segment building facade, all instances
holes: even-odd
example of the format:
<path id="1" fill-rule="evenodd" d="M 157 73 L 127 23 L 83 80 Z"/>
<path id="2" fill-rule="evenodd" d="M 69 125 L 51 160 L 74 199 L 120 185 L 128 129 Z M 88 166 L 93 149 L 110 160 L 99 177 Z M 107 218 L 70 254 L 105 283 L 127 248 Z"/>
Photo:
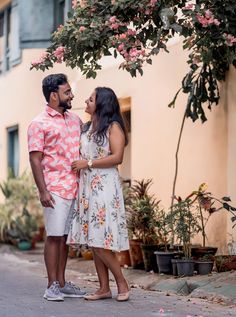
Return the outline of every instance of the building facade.
<path id="1" fill-rule="evenodd" d="M 98 73 L 96 79 L 86 79 L 76 70 L 67 69 L 61 64 L 46 72 L 29 70 L 31 61 L 37 59 L 50 43 L 51 34 L 66 18 L 67 13 L 71 7 L 71 0 L 0 0 L 0 89 L 1 95 L 0 118 L 0 182 L 6 179 L 10 168 L 16 176 L 29 168 L 26 136 L 28 124 L 44 108 L 45 102 L 42 95 L 41 86 L 42 79 L 50 73 L 63 72 L 68 75 L 75 96 L 73 109 L 85 122 L 87 118 L 84 112 L 85 100 L 97 86 L 108 86 L 114 89 L 120 100 L 122 110 L 129 125 L 130 142 L 125 152 L 124 162 L 120 168 L 121 175 L 124 179 L 131 180 L 146 178 L 153 178 L 152 190 L 165 209 L 170 205 L 175 165 L 175 154 L 178 137 L 186 102 L 186 96 L 180 95 L 175 109 L 171 109 L 167 107 L 180 85 L 181 80 L 187 71 L 186 56 L 178 39 L 174 40 L 169 46 L 170 53 L 161 53 L 153 59 L 153 65 L 145 66 L 143 77 L 133 78 L 127 73 L 118 69 L 118 63 L 110 58 L 104 58 L 102 71 Z M 199 122 L 193 123 L 189 119 L 186 123 L 180 148 L 179 165 L 176 194 L 180 196 L 186 196 L 198 187 L 201 183 L 206 182 L 214 196 L 221 197 L 228 195 L 236 202 L 236 140 L 234 136 L 236 131 L 235 88 L 236 72 L 232 68 L 225 83 L 221 85 L 221 103 L 211 111 L 207 111 L 208 120 L 204 125 Z M 208 245 L 218 246 L 220 252 L 227 252 L 227 243 L 232 237 L 236 238 L 229 215 L 225 212 L 212 215 L 207 228 Z M 196 239 L 196 243 L 201 240 Z"/>

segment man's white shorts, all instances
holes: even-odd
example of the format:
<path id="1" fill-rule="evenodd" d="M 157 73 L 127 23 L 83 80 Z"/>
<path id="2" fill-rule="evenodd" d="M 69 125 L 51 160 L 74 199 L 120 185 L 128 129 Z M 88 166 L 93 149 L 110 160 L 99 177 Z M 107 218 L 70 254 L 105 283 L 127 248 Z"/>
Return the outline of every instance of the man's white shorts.
<path id="1" fill-rule="evenodd" d="M 73 211 L 75 203 L 75 199 L 65 199 L 56 195 L 52 192 L 51 194 L 55 200 L 54 209 L 50 207 L 44 207 L 44 211 L 45 227 L 47 236 L 61 236 L 68 235 L 70 226 L 72 219 Z"/>

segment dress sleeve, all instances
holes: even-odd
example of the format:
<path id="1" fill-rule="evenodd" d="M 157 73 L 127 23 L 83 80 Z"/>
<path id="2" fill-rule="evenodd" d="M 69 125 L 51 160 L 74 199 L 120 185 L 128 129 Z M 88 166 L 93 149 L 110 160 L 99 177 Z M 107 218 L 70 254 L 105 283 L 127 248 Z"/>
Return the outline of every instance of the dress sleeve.
<path id="1" fill-rule="evenodd" d="M 28 150 L 29 152 L 36 151 L 43 152 L 44 150 L 44 132 L 42 126 L 43 125 L 38 122 L 34 122 L 34 121 L 29 125 L 27 134 L 28 138 Z"/>

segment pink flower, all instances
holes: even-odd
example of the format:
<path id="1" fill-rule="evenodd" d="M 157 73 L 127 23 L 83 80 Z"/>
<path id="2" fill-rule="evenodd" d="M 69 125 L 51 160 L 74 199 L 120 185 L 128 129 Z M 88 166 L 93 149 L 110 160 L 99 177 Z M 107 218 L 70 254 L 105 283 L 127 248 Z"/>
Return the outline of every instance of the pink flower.
<path id="1" fill-rule="evenodd" d="M 79 5 L 78 4 L 77 0 L 72 0 L 72 8 L 75 9 L 77 9 L 75 8 Z"/>
<path id="2" fill-rule="evenodd" d="M 136 31 L 131 29 L 128 29 L 127 34 L 131 36 L 132 36 L 136 35 Z"/>
<path id="3" fill-rule="evenodd" d="M 57 58 L 57 62 L 60 63 L 63 61 L 64 57 L 65 48 L 62 46 L 58 47 L 53 53 L 53 55 Z"/>
<path id="4" fill-rule="evenodd" d="M 125 59 L 129 59 L 129 55 L 127 51 L 123 51 L 121 52 Z"/>
<path id="5" fill-rule="evenodd" d="M 146 53 L 144 49 L 143 49 L 140 54 L 144 56 L 146 55 Z"/>
<path id="6" fill-rule="evenodd" d="M 124 43 L 121 43 L 118 47 L 118 51 L 120 52 L 124 50 Z"/>
<path id="7" fill-rule="evenodd" d="M 40 57 L 40 60 L 43 61 L 48 57 L 49 53 L 47 52 L 43 52 Z"/>
<path id="8" fill-rule="evenodd" d="M 119 38 L 122 39 L 126 39 L 126 37 L 127 37 L 125 33 L 121 33 L 123 34 L 120 34 Z"/>
<path id="9" fill-rule="evenodd" d="M 31 65 L 35 67 L 36 66 L 38 66 L 44 63 L 45 59 L 48 57 L 49 53 L 47 52 L 43 52 L 38 60 L 35 60 L 31 62 Z"/>
<path id="10" fill-rule="evenodd" d="M 38 66 L 42 63 L 41 62 L 40 60 L 35 60 L 31 62 L 31 64 L 33 67 Z"/>
<path id="11" fill-rule="evenodd" d="M 114 23 L 115 23 L 117 19 L 116 20 L 116 16 L 112 16 L 111 18 L 110 16 L 109 22 L 113 24 Z"/>
<path id="12" fill-rule="evenodd" d="M 62 30 L 63 26 L 62 24 L 58 26 L 57 31 L 60 32 Z"/>
<path id="13" fill-rule="evenodd" d="M 146 11 L 145 9 L 145 14 L 148 15 L 152 14 L 151 13 L 151 10 L 147 9 Z"/>
<path id="14" fill-rule="evenodd" d="M 80 32 L 82 32 L 86 30 L 86 27 L 82 26 L 80 26 L 79 29 Z"/>
<path id="15" fill-rule="evenodd" d="M 161 313 L 161 314 L 165 312 L 163 308 L 160 308 L 159 313 Z"/>
<path id="16" fill-rule="evenodd" d="M 115 30 L 119 28 L 119 24 L 118 23 L 114 23 L 112 24 L 111 25 L 111 29 Z"/>
<path id="17" fill-rule="evenodd" d="M 211 11 L 210 10 L 206 10 L 205 13 L 205 17 L 208 19 L 210 19 L 213 15 Z"/>
<path id="18" fill-rule="evenodd" d="M 209 25 L 214 24 L 218 26 L 220 23 L 220 21 L 219 20 L 214 18 L 214 16 L 210 10 L 206 10 L 205 15 L 206 16 L 203 16 L 199 14 L 196 15 L 196 17 L 199 23 L 201 23 L 203 27 L 207 27 Z"/>
<path id="19" fill-rule="evenodd" d="M 232 36 L 234 35 L 224 33 L 223 35 L 226 41 L 226 45 L 229 46 L 233 46 L 234 43 L 236 43 L 236 37 Z"/>
<path id="20" fill-rule="evenodd" d="M 138 50 L 136 48 L 132 48 L 129 53 L 130 57 L 137 57 L 139 54 Z"/>
<path id="21" fill-rule="evenodd" d="M 82 8 L 86 7 L 86 3 L 87 5 L 86 0 L 80 0 L 80 7 Z M 74 1 L 75 1 L 76 0 L 74 0 Z"/>
<path id="22" fill-rule="evenodd" d="M 151 6 L 155 6 L 155 5 L 157 2 L 157 0 L 151 0 L 150 3 Z"/>
<path id="23" fill-rule="evenodd" d="M 218 26 L 219 24 L 220 26 L 220 21 L 218 19 L 214 19 L 213 22 L 214 24 Z"/>
<path id="24" fill-rule="evenodd" d="M 181 9 L 185 10 L 193 10 L 194 8 L 194 4 L 187 4 L 186 6 Z"/>
<path id="25" fill-rule="evenodd" d="M 203 27 L 207 27 L 208 25 L 208 20 L 204 17 L 198 14 L 197 13 L 196 17 L 199 23 L 202 24 Z"/>

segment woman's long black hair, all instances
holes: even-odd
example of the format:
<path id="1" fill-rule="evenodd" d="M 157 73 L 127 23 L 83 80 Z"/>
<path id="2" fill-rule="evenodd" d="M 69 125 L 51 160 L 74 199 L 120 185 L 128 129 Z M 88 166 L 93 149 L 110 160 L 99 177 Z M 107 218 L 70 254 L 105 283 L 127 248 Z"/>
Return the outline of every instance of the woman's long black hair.
<path id="1" fill-rule="evenodd" d="M 96 109 L 94 114 L 95 118 L 95 126 L 93 132 L 94 141 L 99 145 L 102 145 L 107 137 L 107 132 L 109 127 L 113 122 L 117 122 L 121 128 L 124 133 L 125 139 L 125 144 L 128 145 L 128 138 L 127 133 L 123 119 L 121 114 L 120 107 L 117 96 L 111 88 L 103 87 L 95 87 L 96 99 Z"/>

